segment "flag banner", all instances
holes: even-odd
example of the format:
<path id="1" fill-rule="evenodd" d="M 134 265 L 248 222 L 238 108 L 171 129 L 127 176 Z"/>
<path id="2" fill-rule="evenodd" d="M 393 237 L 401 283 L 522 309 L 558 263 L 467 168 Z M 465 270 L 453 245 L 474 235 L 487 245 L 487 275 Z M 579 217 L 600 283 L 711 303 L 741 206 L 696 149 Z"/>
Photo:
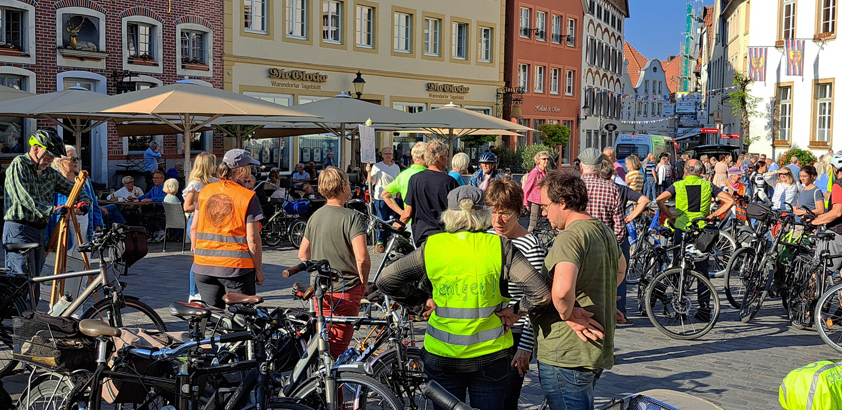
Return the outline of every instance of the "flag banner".
<path id="1" fill-rule="evenodd" d="M 790 39 L 785 41 L 785 48 L 787 60 L 787 76 L 803 76 L 803 57 L 805 41 L 803 40 L 796 40 Z"/>
<path id="2" fill-rule="evenodd" d="M 766 70 L 767 48 L 763 47 L 749 47 L 750 71 L 750 78 L 755 81 L 762 82 L 766 82 Z"/>

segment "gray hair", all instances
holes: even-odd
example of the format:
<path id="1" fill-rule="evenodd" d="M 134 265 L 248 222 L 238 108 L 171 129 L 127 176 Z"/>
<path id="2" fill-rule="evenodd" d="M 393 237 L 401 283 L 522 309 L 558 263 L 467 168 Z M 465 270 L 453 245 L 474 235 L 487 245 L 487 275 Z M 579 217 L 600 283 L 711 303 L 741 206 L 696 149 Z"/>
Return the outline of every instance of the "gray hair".
<path id="1" fill-rule="evenodd" d="M 685 164 L 684 168 L 685 174 L 695 176 L 700 176 L 704 168 L 704 166 L 700 161 L 696 160 L 688 160 Z"/>
<path id="2" fill-rule="evenodd" d="M 551 158 L 551 156 L 549 152 L 547 151 L 541 151 L 537 153 L 536 153 L 533 158 L 533 162 L 536 164 L 538 163 L 539 159 L 546 155 L 547 158 Z"/>
<path id="3" fill-rule="evenodd" d="M 442 156 L 446 157 L 448 153 L 447 146 L 441 140 L 435 140 L 428 143 L 427 144 L 424 154 L 424 160 L 428 167 L 429 166 L 435 164 Z"/>
<path id="4" fill-rule="evenodd" d="M 418 142 L 411 148 L 411 155 L 414 163 L 422 162 L 422 164 L 426 164 L 424 156 L 427 147 L 427 143 L 423 142 Z"/>
<path id="5" fill-rule="evenodd" d="M 447 232 L 452 233 L 463 230 L 474 232 L 483 232 L 488 230 L 491 226 L 491 217 L 489 212 L 486 208 L 478 209 L 474 209 L 474 201 L 468 198 L 464 198 L 459 202 L 460 210 L 456 211 L 448 209 L 443 212 L 441 218 Z"/>
<path id="6" fill-rule="evenodd" d="M 602 163 L 599 164 L 591 165 L 589 165 L 581 164 L 583 174 L 598 174 L 602 168 Z"/>
<path id="7" fill-rule="evenodd" d="M 74 146 L 70 145 L 65 145 L 66 155 L 58 159 L 58 161 L 53 161 L 51 164 L 52 168 L 60 172 L 63 172 L 61 167 L 63 162 L 60 160 L 65 160 L 69 159 L 71 151 L 76 154 L 78 159 L 78 152 Z M 81 169 L 81 164 L 79 161 L 79 169 Z"/>
<path id="8" fill-rule="evenodd" d="M 454 155 L 451 161 L 452 169 L 457 172 L 461 174 L 466 172 L 468 165 L 470 160 L 467 154 L 463 153 L 458 153 Z"/>
<path id="9" fill-rule="evenodd" d="M 130 182 L 134 182 L 134 178 L 131 176 L 126 176 L 122 178 L 122 184 L 126 184 Z"/>

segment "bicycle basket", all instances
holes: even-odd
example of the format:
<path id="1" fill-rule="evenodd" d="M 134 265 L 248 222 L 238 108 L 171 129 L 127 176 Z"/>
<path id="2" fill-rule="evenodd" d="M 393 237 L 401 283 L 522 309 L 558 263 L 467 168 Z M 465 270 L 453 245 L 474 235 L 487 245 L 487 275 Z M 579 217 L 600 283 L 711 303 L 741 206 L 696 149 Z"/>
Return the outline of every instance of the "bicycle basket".
<path id="1" fill-rule="evenodd" d="M 749 203 L 746 207 L 746 214 L 748 218 L 758 220 L 766 220 L 769 216 L 772 209 L 768 206 L 763 204 L 755 203 Z"/>
<path id="2" fill-rule="evenodd" d="M 309 202 L 305 200 L 297 200 L 295 201 L 289 201 L 284 204 L 284 211 L 288 214 L 306 214 L 309 210 Z"/>
<path id="3" fill-rule="evenodd" d="M 599 410 L 680 410 L 676 408 L 644 395 L 636 394 L 617 400 L 612 400 L 612 402 L 604 406 L 599 408 Z"/>
<path id="4" fill-rule="evenodd" d="M 710 225 L 706 225 L 696 236 L 694 242 L 696 249 L 705 254 L 710 253 L 713 249 L 717 242 L 719 238 L 719 229 Z"/>
<path id="5" fill-rule="evenodd" d="M 14 317 L 13 353 L 14 359 L 41 367 L 48 367 L 54 370 L 63 371 L 73 371 L 79 369 L 95 370 L 96 348 L 94 339 L 74 333 L 62 332 L 39 317 L 45 313 L 35 312 L 32 318 L 22 317 Z M 67 320 L 76 320 L 71 318 L 60 318 Z"/>

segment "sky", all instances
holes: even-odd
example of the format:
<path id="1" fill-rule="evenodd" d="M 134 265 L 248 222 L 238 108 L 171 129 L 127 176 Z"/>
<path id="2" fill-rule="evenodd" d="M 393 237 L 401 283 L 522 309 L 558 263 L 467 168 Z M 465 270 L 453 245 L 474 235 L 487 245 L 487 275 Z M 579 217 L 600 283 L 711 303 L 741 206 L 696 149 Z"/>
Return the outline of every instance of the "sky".
<path id="1" fill-rule="evenodd" d="M 657 58 L 664 61 L 669 55 L 677 55 L 680 51 L 680 45 L 684 38 L 683 34 L 685 29 L 687 0 L 629 0 L 630 18 L 626 20 L 625 35 L 625 40 L 648 59 Z M 714 0 L 702 0 L 693 4 L 714 5 Z"/>

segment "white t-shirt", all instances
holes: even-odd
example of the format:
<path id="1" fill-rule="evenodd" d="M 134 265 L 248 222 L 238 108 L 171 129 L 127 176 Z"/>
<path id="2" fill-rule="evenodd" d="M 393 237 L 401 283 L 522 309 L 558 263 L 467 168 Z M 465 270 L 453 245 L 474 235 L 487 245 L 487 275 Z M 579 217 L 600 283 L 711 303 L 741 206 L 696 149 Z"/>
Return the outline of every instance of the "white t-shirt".
<path id="1" fill-rule="evenodd" d="M 400 167 L 394 163 L 389 166 L 382 162 L 377 162 L 372 168 L 370 174 L 375 183 L 374 188 L 374 200 L 381 200 L 381 195 L 385 187 L 395 179 L 400 172 Z"/>
<path id="2" fill-rule="evenodd" d="M 134 186 L 133 192 L 130 192 L 124 187 L 120 189 L 115 192 L 115 196 L 118 198 L 125 198 L 132 197 L 136 198 L 144 194 L 143 190 L 137 186 Z"/>
<path id="3" fill-rule="evenodd" d="M 187 186 L 182 192 L 182 196 L 186 198 L 189 192 L 194 191 L 197 193 L 199 193 L 205 185 L 201 182 L 197 180 L 191 180 Z M 219 181 L 217 177 L 212 177 L 211 184 Z M 198 196 L 196 200 L 198 203 Z"/>

